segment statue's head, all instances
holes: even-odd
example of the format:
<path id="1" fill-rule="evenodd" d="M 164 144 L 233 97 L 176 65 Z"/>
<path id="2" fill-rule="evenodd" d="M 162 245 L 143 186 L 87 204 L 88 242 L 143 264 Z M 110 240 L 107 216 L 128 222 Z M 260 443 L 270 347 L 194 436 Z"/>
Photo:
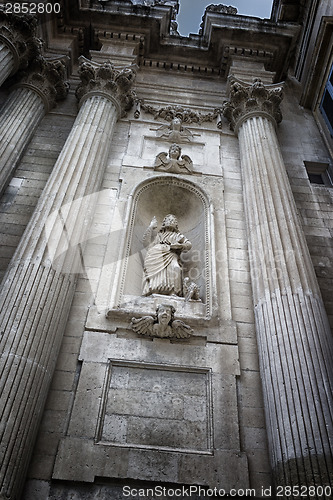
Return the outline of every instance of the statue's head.
<path id="1" fill-rule="evenodd" d="M 181 154 L 181 149 L 179 145 L 175 143 L 171 145 L 169 149 L 169 154 L 170 158 L 178 160 Z"/>
<path id="2" fill-rule="evenodd" d="M 173 322 L 174 317 L 175 309 L 172 305 L 166 304 L 161 304 L 157 307 L 156 312 L 158 320 L 158 323 L 163 325 L 165 326 Z"/>
<path id="3" fill-rule="evenodd" d="M 170 229 L 174 231 L 178 231 L 178 222 L 176 217 L 172 214 L 168 214 L 163 220 L 161 227 L 161 229 Z"/>

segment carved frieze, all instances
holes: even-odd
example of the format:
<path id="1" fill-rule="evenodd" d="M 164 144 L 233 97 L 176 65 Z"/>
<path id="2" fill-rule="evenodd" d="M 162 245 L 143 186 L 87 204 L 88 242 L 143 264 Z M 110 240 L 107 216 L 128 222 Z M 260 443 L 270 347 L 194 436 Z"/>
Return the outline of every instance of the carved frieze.
<path id="1" fill-rule="evenodd" d="M 109 98 L 114 101 L 118 108 L 120 115 L 124 116 L 128 110 L 132 107 L 134 100 L 135 94 L 132 88 L 136 73 L 132 67 L 126 67 L 122 69 L 117 69 L 109 60 L 103 64 L 93 63 L 82 56 L 79 58 L 80 62 L 79 75 L 81 79 L 81 83 L 76 91 L 76 95 L 79 101 L 92 94 L 98 94 L 105 95 Z"/>
<path id="2" fill-rule="evenodd" d="M 188 155 L 181 155 L 181 147 L 175 143 L 170 146 L 168 153 L 164 152 L 159 153 L 156 157 L 154 170 L 175 173 L 192 174 L 192 167 L 193 163 L 191 159 Z"/>
<path id="3" fill-rule="evenodd" d="M 32 59 L 38 56 L 40 50 L 41 42 L 36 36 L 37 19 L 33 16 L 28 14 L 21 15 L 7 14 L 4 10 L 0 10 L 0 41 L 4 43 L 12 52 L 14 59 L 14 74 L 17 70 L 26 68 Z"/>
<path id="4" fill-rule="evenodd" d="M 130 325 L 134 332 L 140 335 L 152 337 L 165 338 L 186 339 L 190 337 L 193 331 L 192 328 L 180 320 L 175 320 L 174 315 L 176 310 L 171 304 L 161 304 L 157 307 L 155 316 L 145 316 L 139 319 L 133 318 Z"/>
<path id="5" fill-rule="evenodd" d="M 183 123 L 191 124 L 196 123 L 200 124 L 204 122 L 211 122 L 218 118 L 220 110 L 216 108 L 213 112 L 203 113 L 199 113 L 187 108 L 181 106 L 173 105 L 169 105 L 165 107 L 157 108 L 152 105 L 146 103 L 142 100 L 138 100 L 136 103 L 136 109 L 135 118 L 139 118 L 141 109 L 148 113 L 153 115 L 155 119 L 161 118 L 171 123 L 176 117 Z"/>
<path id="6" fill-rule="evenodd" d="M 21 73 L 20 78 L 20 82 L 14 87 L 26 87 L 30 88 L 42 98 L 42 99 L 47 110 L 52 109 L 57 100 L 63 99 L 68 95 L 69 85 L 65 79 L 67 74 L 66 69 L 66 63 L 62 60 L 56 60 L 50 61 L 40 56 L 33 61 L 28 70 Z"/>
<path id="7" fill-rule="evenodd" d="M 236 131 L 244 119 L 252 115 L 263 115 L 272 119 L 275 123 L 279 123 L 282 119 L 280 106 L 283 96 L 283 89 L 281 84 L 277 85 L 271 85 L 265 86 L 260 79 L 256 79 L 253 84 L 250 85 L 235 79 L 231 81 L 230 92 L 230 101 L 223 104 L 223 113 L 230 123 L 231 129 Z"/>

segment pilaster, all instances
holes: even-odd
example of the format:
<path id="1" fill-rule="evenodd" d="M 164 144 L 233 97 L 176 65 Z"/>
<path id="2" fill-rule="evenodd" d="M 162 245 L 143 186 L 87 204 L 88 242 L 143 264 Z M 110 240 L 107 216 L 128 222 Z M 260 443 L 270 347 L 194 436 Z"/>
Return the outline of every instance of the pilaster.
<path id="1" fill-rule="evenodd" d="M 0 32 L 0 85 L 11 75 L 15 74 L 19 70 L 27 67 L 29 63 L 38 53 L 40 44 L 36 36 L 37 19 L 31 15 L 22 15 L 8 14 L 0 9 L 0 19 L 1 23 Z"/>
<path id="2" fill-rule="evenodd" d="M 1 497 L 18 500 L 33 447 L 44 404 L 62 340 L 63 333 L 75 288 L 75 277 L 80 265 L 81 250 L 85 240 L 95 199 L 94 194 L 99 190 L 117 118 L 131 105 L 131 87 L 134 77 L 133 71 L 116 71 L 111 63 L 93 65 L 83 59 L 79 73 L 83 82 L 77 92 L 81 107 L 75 122 L 9 268 L 0 297 L 2 333 L 0 344 L 2 353 L 0 364 L 1 381 L 0 385 L 1 411 L 0 433 L 1 449 L 0 471 L 1 483 Z"/>
<path id="3" fill-rule="evenodd" d="M 0 193 L 4 190 L 14 171 L 24 149 L 29 142 L 36 128 L 46 112 L 54 106 L 57 100 L 66 97 L 68 90 L 68 85 L 65 81 L 66 69 L 64 62 L 59 60 L 51 62 L 39 57 L 32 65 L 29 71 L 22 73 L 20 82 L 15 86 L 1 111 L 0 140 Z"/>
<path id="4" fill-rule="evenodd" d="M 282 117 L 279 106 L 283 95 L 281 84 L 265 86 L 258 80 L 251 85 L 234 79 L 230 87 L 230 102 L 224 105 L 224 112 L 239 139 L 251 272 L 262 381 L 263 385 L 268 436 L 271 450 L 272 466 L 276 485 L 304 486 L 332 484 L 332 445 L 333 433 L 332 410 L 333 406 L 332 385 L 332 337 L 304 234 L 297 213 L 275 129 Z"/>

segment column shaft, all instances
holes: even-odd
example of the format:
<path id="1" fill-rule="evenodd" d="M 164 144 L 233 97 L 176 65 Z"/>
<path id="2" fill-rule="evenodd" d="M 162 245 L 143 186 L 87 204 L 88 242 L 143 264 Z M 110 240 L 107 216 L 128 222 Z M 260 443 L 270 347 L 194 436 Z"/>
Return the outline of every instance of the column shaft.
<path id="1" fill-rule="evenodd" d="M 22 154 L 25 147 L 30 141 L 35 130 L 45 113 L 45 108 L 41 97 L 32 90 L 28 88 L 17 88 L 11 92 L 10 96 L 1 111 L 0 138 L 0 193 L 4 190 L 9 181 Z"/>
<path id="2" fill-rule="evenodd" d="M 47 393 L 59 351 L 66 322 L 75 287 L 75 275 L 71 274 L 80 258 L 80 248 L 84 243 L 94 200 L 93 193 L 99 190 L 117 116 L 115 103 L 105 97 L 94 95 L 84 102 L 31 220 L 24 234 L 5 279 L 0 301 L 2 312 L 1 324 L 0 397 L 1 424 L 0 428 L 1 456 L 0 463 L 1 493 L 4 497 L 18 500 L 31 454 Z"/>
<path id="3" fill-rule="evenodd" d="M 332 387 L 333 375 L 332 366 L 333 354 L 332 337 L 303 231 L 297 213 L 295 204 L 272 121 L 264 116 L 253 116 L 243 121 L 238 132 L 241 156 L 252 281 L 259 350 L 269 438 L 276 485 L 320 485 L 331 484 L 333 471 L 332 453 L 333 447 L 333 404 Z"/>
<path id="4" fill-rule="evenodd" d="M 8 77 L 14 72 L 15 68 L 15 61 L 13 53 L 8 46 L 4 43 L 0 41 L 0 87 Z"/>

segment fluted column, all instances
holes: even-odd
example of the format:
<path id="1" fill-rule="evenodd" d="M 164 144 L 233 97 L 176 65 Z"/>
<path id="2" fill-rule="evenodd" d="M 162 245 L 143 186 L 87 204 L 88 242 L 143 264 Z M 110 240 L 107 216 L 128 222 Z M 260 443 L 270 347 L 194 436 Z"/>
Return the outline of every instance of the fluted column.
<path id="1" fill-rule="evenodd" d="M 30 15 L 23 15 L 7 14 L 4 10 L 0 10 L 0 21 L 1 25 L 0 30 L 0 86 L 10 76 L 14 74 L 20 69 L 27 67 L 30 61 L 37 55 L 39 48 L 39 42 L 36 36 L 37 19 Z"/>
<path id="2" fill-rule="evenodd" d="M 81 59 L 80 75 L 82 82 L 77 92 L 81 107 L 75 122 L 30 222 L 23 236 L 5 279 L 0 298 L 2 309 L 1 326 L 2 336 L 0 344 L 2 355 L 0 362 L 0 454 L 1 497 L 18 500 L 53 372 L 59 351 L 75 287 L 75 272 L 80 259 L 82 246 L 88 229 L 96 193 L 100 187 L 115 125 L 119 116 L 132 105 L 131 87 L 134 75 L 131 70 L 117 71 L 110 62 L 100 66 Z"/>
<path id="3" fill-rule="evenodd" d="M 27 73 L 22 72 L 20 83 L 15 86 L 0 113 L 0 194 L 4 190 L 11 178 L 24 149 L 29 142 L 36 128 L 45 114 L 55 105 L 56 100 L 66 97 L 68 90 L 68 85 L 64 80 L 66 72 L 65 64 L 61 61 L 47 61 L 40 57 L 34 61 Z"/>
<path id="4" fill-rule="evenodd" d="M 332 337 L 303 231 L 299 220 L 275 130 L 276 123 L 282 119 L 279 107 L 282 96 L 282 86 L 265 86 L 258 80 L 251 86 L 235 80 L 231 85 L 230 100 L 224 107 L 224 114 L 229 120 L 239 139 L 248 239 L 259 353 L 265 403 L 266 419 L 275 485 L 306 486 L 331 485 L 333 472 L 332 453 L 333 429 L 332 364 L 333 356 Z M 319 490 L 318 498 L 326 498 L 321 495 Z"/>

